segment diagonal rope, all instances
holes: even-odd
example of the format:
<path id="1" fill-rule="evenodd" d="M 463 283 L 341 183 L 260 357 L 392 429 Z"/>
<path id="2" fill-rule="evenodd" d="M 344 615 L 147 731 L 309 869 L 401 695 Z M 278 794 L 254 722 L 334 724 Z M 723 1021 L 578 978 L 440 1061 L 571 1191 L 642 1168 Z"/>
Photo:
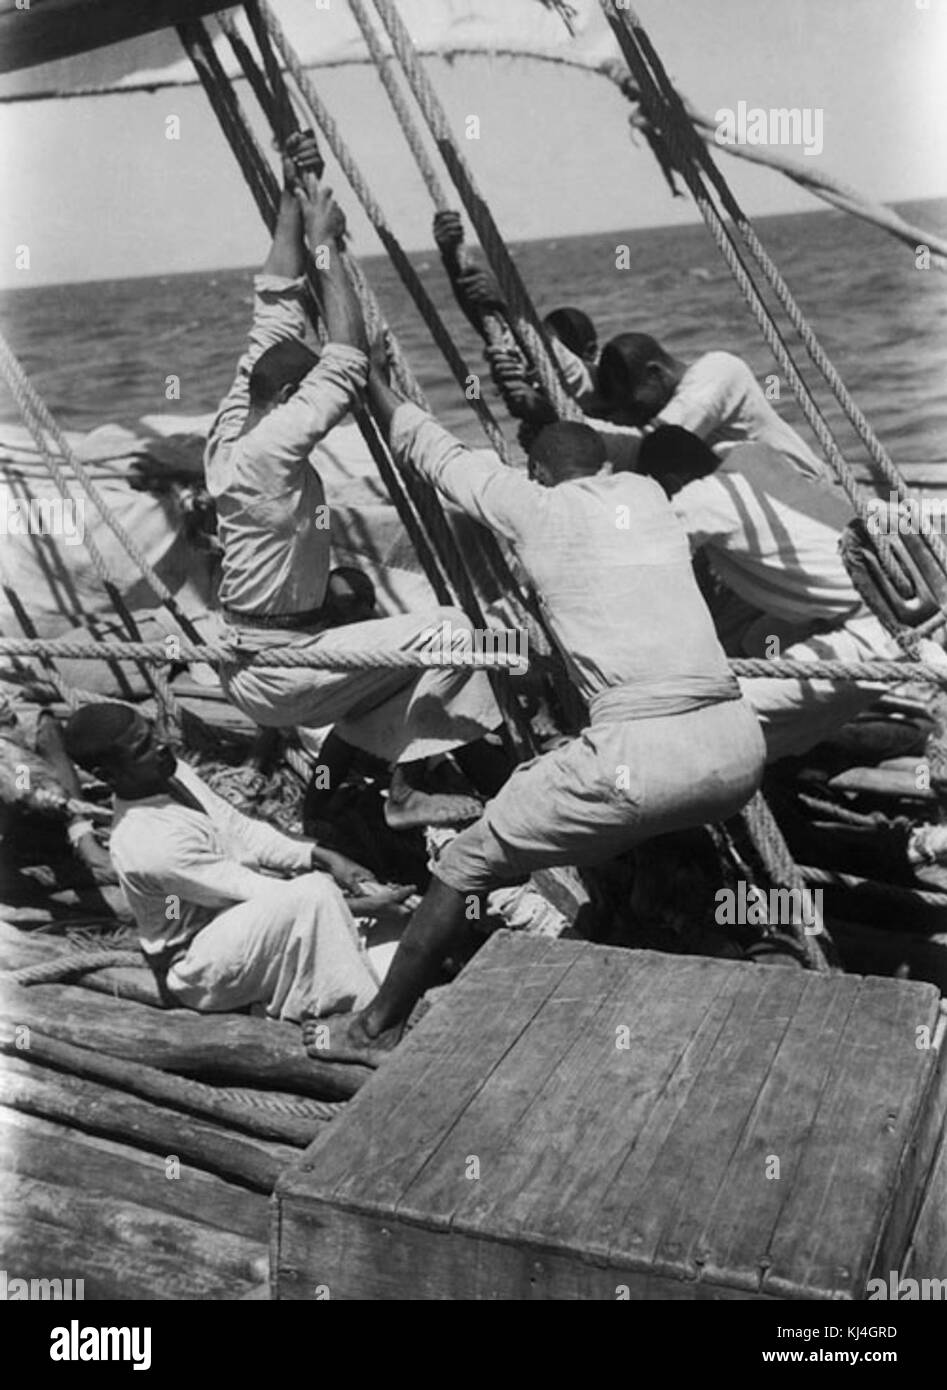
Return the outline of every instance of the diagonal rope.
<path id="1" fill-rule="evenodd" d="M 47 469 L 63 499 L 81 510 L 83 502 L 76 494 L 75 484 L 64 465 L 69 465 L 106 523 L 110 517 L 113 531 L 118 524 L 97 488 L 91 487 L 88 473 L 81 466 L 6 340 L 0 332 L 0 369 Z M 83 527 L 83 543 L 109 598 L 130 638 L 135 641 L 141 634 L 107 562 L 93 536 Z M 169 718 L 180 728 L 182 723 L 181 709 L 163 672 L 142 667 L 142 674 Z M 58 690 L 74 709 L 80 701 L 57 670 L 47 664 L 46 670 Z M 59 451 L 59 458 L 48 446 L 47 433 L 52 435 Z M 18 609 L 19 622 L 24 626 L 25 609 Z M 196 629 L 188 634 L 197 638 Z"/>
<path id="2" fill-rule="evenodd" d="M 727 187 L 690 121 L 689 115 L 664 74 L 670 95 L 662 92 L 646 64 L 642 51 L 646 40 L 639 21 L 629 19 L 627 10 L 618 8 L 612 0 L 600 0 L 638 86 L 643 106 L 648 107 L 649 119 L 665 127 L 661 131 L 677 167 L 687 185 L 766 342 L 786 376 L 801 407 L 856 514 L 868 525 L 868 501 L 851 467 L 843 457 L 833 433 L 800 374 L 783 337 L 764 302 L 735 243 L 712 202 L 693 157 L 699 149 L 702 166 L 709 166 L 715 182 Z M 808 341 L 806 345 L 817 366 L 828 369 L 827 380 L 849 417 L 855 416 L 870 433 L 868 427 L 782 281 L 778 278 L 795 311 L 794 317 L 804 325 Z M 877 536 L 877 550 L 886 575 L 898 593 L 907 597 L 914 591 L 883 532 Z M 872 453 L 877 463 L 879 449 L 885 460 L 885 477 L 902 498 L 910 495 L 903 480 L 876 440 Z M 729 196 L 746 238 L 765 258 L 764 271 L 779 273 L 757 240 L 748 220 Z M 947 550 L 938 536 L 932 549 L 947 570 Z M 669 116 L 666 124 L 659 120 L 662 110 Z"/>
<path id="3" fill-rule="evenodd" d="M 512 327 L 536 370 L 546 396 L 560 417 L 567 420 L 583 420 L 584 414 L 569 393 L 525 285 L 488 206 L 475 184 L 472 173 L 453 136 L 446 114 L 396 7 L 390 0 L 374 0 L 375 7 L 388 34 L 404 74 L 434 139 L 513 315 Z M 355 0 L 351 7 L 356 14 L 361 0 Z"/>
<path id="4" fill-rule="evenodd" d="M 705 171 L 780 303 L 800 337 L 810 358 L 828 384 L 835 398 L 867 450 L 877 472 L 903 498 L 909 494 L 904 480 L 826 353 L 776 264 L 762 244 L 751 221 L 738 202 L 728 182 L 718 168 L 695 128 L 691 117 L 670 79 L 662 62 L 636 15 L 625 6 L 626 23 L 636 31 L 645 57 L 652 67 L 665 100 L 671 121 L 680 133 L 682 144 Z M 937 559 L 947 570 L 947 548 L 941 546 Z"/>

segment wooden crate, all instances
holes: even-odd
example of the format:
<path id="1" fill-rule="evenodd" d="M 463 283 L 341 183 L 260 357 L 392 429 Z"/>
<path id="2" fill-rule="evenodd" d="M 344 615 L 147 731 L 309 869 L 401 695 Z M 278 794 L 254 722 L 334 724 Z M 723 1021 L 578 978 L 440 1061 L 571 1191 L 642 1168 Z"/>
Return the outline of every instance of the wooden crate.
<path id="1" fill-rule="evenodd" d="M 504 932 L 495 936 L 396 1053 L 278 1183 L 272 1252 L 277 1298 L 441 1299 L 864 1298 L 873 1273 L 903 1268 L 943 1119 L 947 1096 L 938 1043 L 939 993 L 931 985 L 857 976 L 820 976 L 801 971 L 527 938 Z"/>

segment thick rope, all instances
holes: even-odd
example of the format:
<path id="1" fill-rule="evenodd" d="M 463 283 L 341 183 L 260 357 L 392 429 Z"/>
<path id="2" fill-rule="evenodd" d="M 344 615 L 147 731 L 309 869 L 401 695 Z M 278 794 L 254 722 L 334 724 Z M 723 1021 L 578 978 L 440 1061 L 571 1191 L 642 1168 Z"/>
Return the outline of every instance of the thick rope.
<path id="1" fill-rule="evenodd" d="M 346 1102 L 327 1102 L 305 1097 L 290 1097 L 247 1088 L 239 1088 L 208 1086 L 207 1090 L 212 1096 L 254 1109 L 279 1115 L 287 1115 L 305 1119 L 330 1121 L 345 1111 Z"/>
<path id="2" fill-rule="evenodd" d="M 600 0 L 641 92 L 643 102 L 652 104 L 651 118 L 658 126 L 661 107 L 670 113 L 666 129 L 661 130 L 675 163 L 759 327 L 762 336 L 785 375 L 805 415 L 856 514 L 868 525 L 868 502 L 851 466 L 845 461 L 833 433 L 798 370 L 785 341 L 753 281 L 737 247 L 702 182 L 692 155 L 694 143 L 705 156 L 705 148 L 688 120 L 686 110 L 680 105 L 682 117 L 677 120 L 669 101 L 663 98 L 635 43 L 641 34 L 640 23 L 635 19 L 633 31 L 626 11 L 617 9 L 613 0 Z M 908 596 L 912 587 L 894 557 L 886 535 L 877 536 L 877 553 L 887 576 L 899 594 Z M 890 484 L 903 497 L 908 496 L 905 484 L 891 465 L 896 481 Z"/>
<path id="3" fill-rule="evenodd" d="M 731 670 L 737 677 L 812 680 L 827 679 L 901 684 L 916 681 L 937 685 L 947 685 L 947 668 L 911 661 L 872 659 L 856 662 L 833 660 L 808 661 L 789 658 L 737 658 L 730 661 Z"/>
<path id="4" fill-rule="evenodd" d="M 40 962 L 4 973 L 7 978 L 22 986 L 62 982 L 93 971 L 114 967 L 146 966 L 142 952 L 116 947 L 115 948 L 79 949 L 67 951 L 53 959 Z"/>
<path id="5" fill-rule="evenodd" d="M 27 656 L 69 659 L 131 660 L 160 664 L 203 661 L 210 665 L 307 668 L 332 670 L 446 668 L 523 670 L 521 659 L 500 651 L 460 651 L 441 654 L 383 649 L 326 650 L 290 644 L 252 653 L 242 652 L 239 646 L 207 642 L 198 647 L 174 637 L 154 642 L 108 640 L 81 643 L 69 638 L 42 639 L 0 638 L 0 656 Z M 947 668 L 916 662 L 877 659 L 860 661 L 741 658 L 730 660 L 730 668 L 737 677 L 810 681 L 828 680 L 886 684 L 924 683 L 947 688 Z"/>
<path id="6" fill-rule="evenodd" d="M 144 642 L 95 641 L 81 644 L 68 638 L 45 639 L 0 638 L 0 656 L 48 656 L 63 659 L 90 659 L 144 661 L 156 664 L 201 661 L 215 667 L 292 668 L 349 671 L 379 669 L 419 669 L 523 670 L 523 661 L 504 652 L 465 650 L 440 653 L 383 649 L 319 650 L 307 645 L 285 645 L 249 653 L 238 647 L 207 643 L 197 647 L 175 638 L 173 651 L 169 651 L 168 641 Z"/>
<path id="7" fill-rule="evenodd" d="M 472 173 L 453 136 L 444 110 L 395 5 L 389 0 L 374 0 L 375 7 L 388 34 L 408 83 L 436 143 L 513 315 L 513 327 L 536 370 L 546 396 L 562 419 L 582 420 L 586 417 L 567 390 L 523 281 L 486 202 L 476 187 Z"/>
<path id="8" fill-rule="evenodd" d="M 793 858 L 780 828 L 764 796 L 758 791 L 741 813 L 742 818 L 767 875 L 776 886 L 796 891 L 807 896 L 805 879 Z M 816 917 L 816 933 L 809 934 L 801 923 L 785 924 L 803 952 L 808 968 L 824 972 L 837 965 L 837 955 L 831 938 L 826 929 L 821 913 L 813 901 L 812 907 Z"/>

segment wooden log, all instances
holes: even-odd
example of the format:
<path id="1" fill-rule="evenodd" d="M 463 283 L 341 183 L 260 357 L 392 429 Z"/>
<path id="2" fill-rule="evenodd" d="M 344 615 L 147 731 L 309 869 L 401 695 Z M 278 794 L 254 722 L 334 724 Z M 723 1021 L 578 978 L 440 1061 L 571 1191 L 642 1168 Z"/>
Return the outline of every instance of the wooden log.
<path id="1" fill-rule="evenodd" d="M 262 1138 L 303 1147 L 312 1141 L 324 1120 L 306 1118 L 269 1109 L 259 1109 L 215 1094 L 213 1087 L 123 1059 L 115 1059 L 87 1048 L 57 1041 L 30 1029 L 28 1055 L 31 1061 L 169 1106 L 173 1109 L 215 1121 L 226 1127 Z M 15 1031 L 10 1024 L 0 1020 L 0 1053 L 24 1056 L 24 1051 L 18 1049 Z"/>
<path id="2" fill-rule="evenodd" d="M 263 1243 L 268 1239 L 270 1203 L 268 1196 L 230 1182 L 187 1163 L 181 1163 L 178 1177 L 169 1177 L 165 1158 L 113 1140 L 75 1130 L 38 1116 L 0 1106 L 0 1170 L 16 1172 L 47 1182 L 62 1182 L 67 1173 L 69 1186 L 93 1195 L 127 1201 L 189 1219 Z"/>
<path id="3" fill-rule="evenodd" d="M 90 1245 L 108 1249 L 128 1248 L 178 1260 L 183 1269 L 203 1268 L 215 1274 L 220 1283 L 252 1285 L 267 1277 L 268 1261 L 266 1246 L 197 1222 L 150 1209 L 138 1203 L 84 1193 L 66 1185 L 51 1183 L 16 1173 L 6 1175 L 0 1195 L 0 1224 L 14 1230 L 22 1222 L 37 1223 L 84 1235 Z"/>
<path id="4" fill-rule="evenodd" d="M 97 1083 L 73 1077 L 65 1078 L 47 1069 L 31 1065 L 18 1057 L 7 1057 L 0 1072 L 0 1104 L 95 1133 L 122 1140 L 168 1157 L 175 1157 L 259 1191 L 271 1192 L 280 1171 L 296 1156 L 297 1150 L 237 1134 L 112 1090 Z"/>
<path id="5" fill-rule="evenodd" d="M 142 1249 L 110 1248 L 94 1243 L 88 1235 L 37 1221 L 20 1221 L 14 1226 L 0 1225 L 0 1241 L 8 1276 L 43 1278 L 76 1277 L 84 1280 L 84 1301 L 227 1301 L 242 1297 L 253 1286 L 222 1277 L 217 1271 L 203 1266 L 190 1269 L 179 1258 L 151 1255 Z"/>
<path id="6" fill-rule="evenodd" d="M 297 1026 L 243 1015 L 203 1014 L 184 1009 L 159 1010 L 130 1001 L 108 998 L 72 985 L 39 985 L 21 987 L 0 979 L 0 1018 L 15 1024 L 27 1024 L 52 1038 L 175 1073 L 228 1084 L 280 1089 L 321 1099 L 349 1099 L 370 1076 L 371 1070 L 360 1065 L 312 1061 L 305 1055 Z"/>

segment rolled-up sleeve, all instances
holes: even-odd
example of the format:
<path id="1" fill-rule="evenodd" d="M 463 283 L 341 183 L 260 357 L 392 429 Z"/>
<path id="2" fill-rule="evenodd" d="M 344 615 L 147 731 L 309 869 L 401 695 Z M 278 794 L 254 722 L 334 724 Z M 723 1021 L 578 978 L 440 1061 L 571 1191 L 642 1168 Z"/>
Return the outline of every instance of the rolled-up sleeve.
<path id="1" fill-rule="evenodd" d="M 535 517 L 544 500 L 544 489 L 500 462 L 489 452 L 470 450 L 422 410 L 410 403 L 396 409 L 391 426 L 391 450 L 397 462 L 411 466 L 431 483 L 441 496 L 484 525 L 512 541 L 516 541 Z"/>

